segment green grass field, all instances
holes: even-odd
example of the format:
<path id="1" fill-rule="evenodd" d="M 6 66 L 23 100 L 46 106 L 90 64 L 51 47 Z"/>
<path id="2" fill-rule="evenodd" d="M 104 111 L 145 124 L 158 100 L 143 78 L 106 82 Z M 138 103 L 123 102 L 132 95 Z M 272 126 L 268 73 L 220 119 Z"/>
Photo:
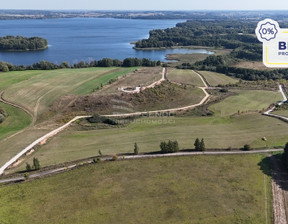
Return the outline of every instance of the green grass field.
<path id="1" fill-rule="evenodd" d="M 31 117 L 20 109 L 1 103 L 0 104 L 0 108 L 2 108 L 8 115 L 4 122 L 0 124 L 0 141 L 8 136 L 13 134 L 25 128 L 26 127 L 28 127 L 31 122 Z"/>
<path id="2" fill-rule="evenodd" d="M 71 94 L 87 94 L 92 92 L 102 84 L 106 84 L 109 80 L 124 75 L 129 72 L 134 70 L 136 68 L 89 68 L 85 69 L 68 69 L 48 71 L 44 71 L 25 80 L 23 80 L 10 86 L 5 90 L 4 97 L 6 99 L 24 106 L 32 112 L 37 112 L 38 115 L 44 111 L 61 96 Z M 10 75 L 17 76 L 20 72 L 16 72 Z"/>
<path id="3" fill-rule="evenodd" d="M 21 184 L 0 187 L 0 223 L 10 224 L 35 223 L 49 224 L 54 223 L 90 223 L 117 223 L 122 224 L 137 223 L 142 224 L 147 223 L 200 224 L 217 224 L 246 223 L 261 224 L 266 223 L 270 224 L 272 219 L 271 208 L 271 190 L 270 177 L 263 174 L 258 163 L 262 162 L 264 155 L 237 155 L 235 156 L 204 156 L 169 158 L 111 162 L 95 164 L 50 177 Z"/>
<path id="4" fill-rule="evenodd" d="M 41 147 L 39 152 L 35 154 L 42 162 L 44 166 L 98 155 L 100 149 L 104 154 L 123 153 L 129 153 L 133 152 L 133 145 L 137 141 L 141 152 L 149 152 L 159 150 L 159 145 L 162 140 L 178 140 L 181 149 L 192 149 L 195 138 L 205 138 L 205 143 L 207 148 L 218 149 L 225 149 L 229 147 L 236 148 L 241 148 L 245 144 L 249 144 L 255 148 L 262 148 L 278 146 L 284 146 L 287 140 L 287 124 L 279 120 L 263 116 L 259 113 L 240 113 L 240 116 L 230 117 L 230 115 L 236 114 L 240 107 L 240 111 L 257 110 L 261 110 L 268 107 L 270 103 L 277 102 L 281 97 L 280 93 L 269 91 L 255 91 L 237 91 L 238 95 L 229 97 L 225 100 L 211 106 L 210 109 L 216 112 L 213 117 L 154 117 L 138 119 L 126 127 L 84 131 L 80 131 L 76 126 L 54 137 L 48 144 Z M 268 139 L 265 142 L 261 140 L 264 136 Z M 24 170 L 24 164 L 19 168 Z M 32 157 L 27 160 L 31 162 Z"/>
<path id="5" fill-rule="evenodd" d="M 208 108 L 215 112 L 218 116 L 227 116 L 239 113 L 243 113 L 251 111 L 260 111 L 269 107 L 271 104 L 281 100 L 281 94 L 277 92 L 257 90 L 236 90 L 238 91 L 234 91 L 239 95 L 233 96 L 231 96 L 218 103 L 211 106 Z"/>
<path id="6" fill-rule="evenodd" d="M 173 81 L 178 83 L 195 85 L 196 86 L 203 87 L 204 85 L 202 81 L 199 77 L 194 71 L 190 70 L 184 70 L 176 69 L 170 72 L 169 72 L 167 76 L 168 80 Z"/>
<path id="7" fill-rule="evenodd" d="M 24 71 L 18 72 L 20 71 L 15 72 L 11 72 L 3 73 L 0 74 L 0 90 L 1 90 L 14 84 L 24 81 L 28 80 L 34 76 L 36 76 L 42 74 L 46 74 L 44 73 L 48 71 L 39 71 L 33 70 L 35 71 Z"/>
<path id="8" fill-rule="evenodd" d="M 199 71 L 199 72 L 206 80 L 210 86 L 224 85 L 229 84 L 234 84 L 238 82 L 240 81 L 236 79 L 235 79 L 225 75 L 225 74 L 218 73 L 214 72 L 206 71 Z"/>
<path id="9" fill-rule="evenodd" d="M 27 161 L 31 163 L 34 156 L 38 157 L 43 166 L 51 165 L 83 158 L 97 156 L 100 149 L 103 154 L 126 153 L 133 153 L 134 143 L 137 142 L 141 152 L 150 152 L 160 150 L 160 142 L 166 140 L 178 140 L 180 149 L 190 149 L 194 148 L 194 142 L 196 138 L 204 138 L 206 147 L 213 149 L 240 148 L 249 143 L 253 148 L 263 148 L 277 146 L 284 146 L 287 141 L 287 123 L 281 121 L 277 119 L 270 118 L 256 113 L 257 114 L 248 114 L 233 118 L 205 117 L 195 117 L 143 118 L 138 120 L 124 128 L 117 128 L 82 131 L 77 130 L 77 126 L 61 133 L 50 140 L 48 144 L 41 147 L 38 152 L 27 158 Z M 24 162 L 18 169 L 25 169 Z M 261 140 L 264 136 L 268 139 L 265 142 Z"/>

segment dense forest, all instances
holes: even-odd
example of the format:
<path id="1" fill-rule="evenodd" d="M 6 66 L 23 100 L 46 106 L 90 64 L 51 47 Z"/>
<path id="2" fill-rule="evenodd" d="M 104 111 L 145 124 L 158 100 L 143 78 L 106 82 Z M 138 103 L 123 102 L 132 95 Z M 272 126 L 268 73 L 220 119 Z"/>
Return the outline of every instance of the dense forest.
<path id="1" fill-rule="evenodd" d="M 150 31 L 149 39 L 140 40 L 135 44 L 135 48 L 152 48 L 182 46 L 200 46 L 220 48 L 233 49 L 231 56 L 238 59 L 257 60 L 261 60 L 262 56 L 262 46 L 255 36 L 255 28 L 257 25 L 256 21 L 229 20 L 219 21 L 199 21 L 191 20 L 186 22 L 177 24 L 176 27 L 162 30 L 159 29 Z"/>
<path id="2" fill-rule="evenodd" d="M 136 48 L 159 47 L 184 46 L 196 45 L 199 46 L 217 47 L 234 48 L 242 46 L 243 43 L 260 43 L 252 34 L 254 34 L 257 23 L 253 22 L 241 21 L 200 21 L 190 20 L 183 23 L 179 23 L 173 28 L 164 29 L 164 30 L 159 29 L 150 31 L 150 35 L 148 39 L 141 40 L 136 43 Z"/>
<path id="3" fill-rule="evenodd" d="M 5 51 L 24 51 L 41 50 L 46 49 L 48 46 L 48 41 L 45 39 L 38 37 L 34 37 L 28 38 L 20 36 L 7 36 L 3 37 L 0 37 L 0 50 Z"/>

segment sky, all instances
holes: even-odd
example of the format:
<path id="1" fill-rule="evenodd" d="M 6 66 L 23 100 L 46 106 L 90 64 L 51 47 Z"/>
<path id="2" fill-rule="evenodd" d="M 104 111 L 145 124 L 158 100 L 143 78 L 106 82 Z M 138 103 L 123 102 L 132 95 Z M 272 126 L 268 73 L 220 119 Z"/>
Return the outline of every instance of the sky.
<path id="1" fill-rule="evenodd" d="M 89 10 L 288 10 L 288 0 L 7 0 L 1 0 L 0 9 L 37 9 L 60 10 L 84 10 L 82 9 Z"/>

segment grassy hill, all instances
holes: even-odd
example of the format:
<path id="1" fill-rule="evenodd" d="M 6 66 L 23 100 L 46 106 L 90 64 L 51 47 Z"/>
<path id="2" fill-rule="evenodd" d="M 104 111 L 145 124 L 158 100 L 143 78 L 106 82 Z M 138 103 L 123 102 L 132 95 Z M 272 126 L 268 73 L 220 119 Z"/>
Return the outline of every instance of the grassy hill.
<path id="1" fill-rule="evenodd" d="M 234 156 L 204 156 L 169 158 L 113 162 L 101 163 L 84 167 L 47 178 L 21 184 L 0 187 L 0 223 L 10 224 L 35 223 L 76 223 L 99 223 L 103 224 L 110 223 L 141 223 L 153 223 L 194 224 L 198 223 L 205 224 L 217 223 L 221 224 L 244 223 L 262 224 L 267 222 L 271 224 L 271 186 L 269 177 L 265 176 L 260 169 L 267 169 L 267 164 L 262 161 L 264 157 L 260 155 L 238 155 Z M 261 163 L 261 167 L 257 164 Z"/>

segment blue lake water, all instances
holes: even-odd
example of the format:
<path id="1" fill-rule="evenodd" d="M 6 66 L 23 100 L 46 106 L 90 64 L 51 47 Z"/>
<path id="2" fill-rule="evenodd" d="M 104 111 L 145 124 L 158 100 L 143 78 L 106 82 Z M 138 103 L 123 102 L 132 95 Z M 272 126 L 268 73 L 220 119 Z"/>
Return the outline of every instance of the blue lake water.
<path id="1" fill-rule="evenodd" d="M 0 20 L 0 36 L 13 35 L 19 35 L 27 37 L 38 36 L 47 39 L 49 44 L 49 48 L 43 51 L 25 52 L 0 52 L 0 60 L 8 62 L 17 65 L 23 64 L 28 65 L 44 60 L 56 63 L 67 61 L 71 63 L 75 63 L 83 60 L 87 61 L 94 60 L 98 60 L 106 57 L 121 60 L 128 57 L 148 58 L 154 60 L 158 60 L 165 61 L 165 55 L 172 53 L 212 53 L 205 50 L 173 49 L 144 51 L 134 50 L 130 42 L 149 37 L 149 30 L 156 29 L 171 28 L 183 20 L 139 20 L 100 18 L 70 18 L 68 19 L 23 20 Z"/>

